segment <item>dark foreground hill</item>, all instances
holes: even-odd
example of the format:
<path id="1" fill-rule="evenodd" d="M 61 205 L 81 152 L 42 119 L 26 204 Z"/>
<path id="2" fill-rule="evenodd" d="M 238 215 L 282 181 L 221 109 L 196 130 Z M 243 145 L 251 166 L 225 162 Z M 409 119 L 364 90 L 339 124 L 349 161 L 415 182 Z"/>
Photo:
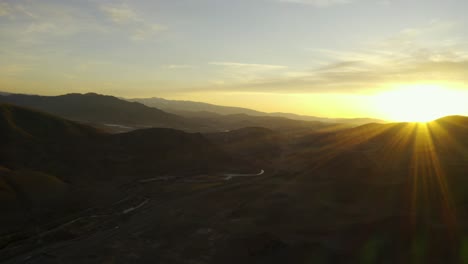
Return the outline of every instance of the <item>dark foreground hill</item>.
<path id="1" fill-rule="evenodd" d="M 116 189 L 125 184 L 133 184 L 143 179 L 162 176 L 171 177 L 185 177 L 207 173 L 242 172 L 250 167 L 247 163 L 231 157 L 199 133 L 191 134 L 171 129 L 156 128 L 140 130 L 118 134 L 108 134 L 91 127 L 73 122 L 44 113 L 12 105 L 0 104 L 0 177 L 0 207 L 6 206 L 10 209 L 2 210 L 3 219 L 8 222 L 1 225 L 0 234 L 10 229 L 21 229 L 23 225 L 29 225 L 44 222 L 37 220 L 30 222 L 14 222 L 15 217 L 26 220 L 19 212 L 32 214 L 42 219 L 44 215 L 35 212 L 55 212 L 55 215 L 65 215 L 71 212 L 94 205 L 93 197 L 97 199 L 113 199 L 121 195 Z M 52 210 L 56 204 L 63 204 L 62 209 Z"/>
<path id="2" fill-rule="evenodd" d="M 51 197 L 63 197 L 61 190 L 77 187 L 98 188 L 102 192 L 112 193 L 102 205 L 91 204 L 75 215 L 53 225 L 39 224 L 62 205 L 46 202 L 48 211 L 26 214 L 41 231 L 9 234 L 2 237 L 3 245 L 0 255 L 7 263 L 27 262 L 32 263 L 323 263 L 467 263 L 468 242 L 468 177 L 468 118 L 454 116 L 440 119 L 427 124 L 406 123 L 370 124 L 344 130 L 319 131 L 300 136 L 257 127 L 205 135 L 189 134 L 172 130 L 142 130 L 120 135 L 103 134 L 97 131 L 86 137 L 101 142 L 85 152 L 90 160 L 74 165 L 60 160 L 62 155 L 51 155 L 48 159 L 54 170 L 41 167 L 23 153 L 21 166 L 30 166 L 32 170 L 42 170 L 40 188 L 11 195 L 33 176 L 18 177 L 18 184 L 10 180 L 24 171 L 9 165 L 2 165 L 8 177 L 0 181 L 5 191 L 4 199 L 23 208 L 35 208 L 31 197 L 42 197 L 43 190 L 59 190 Z M 63 150 L 59 148 L 25 147 L 44 149 L 44 154 Z M 246 168 L 242 171 L 232 171 L 233 167 Z M 171 170 L 161 172 L 165 165 Z M 60 168 L 54 168 L 60 164 L 67 164 Z M 147 158 L 153 155 L 158 159 Z"/>
<path id="3" fill-rule="evenodd" d="M 258 127 L 247 127 L 241 129 L 218 133 L 212 133 L 206 134 L 207 138 L 221 147 L 226 151 L 238 157 L 242 157 L 247 160 L 256 163 L 260 166 L 268 165 L 274 159 L 281 156 L 286 143 L 286 137 L 282 134 L 266 128 Z"/>

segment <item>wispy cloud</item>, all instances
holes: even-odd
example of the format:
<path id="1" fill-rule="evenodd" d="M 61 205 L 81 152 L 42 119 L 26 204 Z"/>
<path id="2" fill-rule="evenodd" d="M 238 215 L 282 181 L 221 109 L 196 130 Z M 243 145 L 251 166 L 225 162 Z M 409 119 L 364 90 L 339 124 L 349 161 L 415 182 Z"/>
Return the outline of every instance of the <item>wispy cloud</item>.
<path id="1" fill-rule="evenodd" d="M 258 92 L 295 92 L 318 93 L 328 92 L 333 93 L 370 93 L 384 89 L 393 84 L 428 83 L 440 84 L 461 85 L 468 82 L 468 54 L 466 50 L 467 39 L 449 39 L 435 43 L 426 41 L 428 37 L 439 36 L 443 40 L 447 32 L 456 28 L 458 24 L 448 21 L 433 21 L 426 25 L 419 27 L 403 29 L 395 35 L 368 43 L 360 49 L 350 50 L 338 50 L 316 49 L 310 51 L 314 56 L 324 58 L 325 63 L 318 67 L 307 69 L 294 68 L 277 65 L 251 64 L 228 62 L 212 62 L 211 64 L 222 66 L 241 76 L 247 72 L 253 73 L 247 78 L 234 79 L 229 76 L 223 79 L 219 79 L 217 83 L 212 83 L 215 89 L 236 90 Z M 274 74 L 260 74 L 258 69 L 263 69 L 266 73 L 273 70 Z"/>
<path id="2" fill-rule="evenodd" d="M 14 10 L 17 14 L 20 14 L 33 19 L 39 19 L 40 17 L 40 16 L 35 14 L 34 11 L 29 10 L 28 8 L 21 4 L 17 4 L 19 5 L 15 5 Z"/>
<path id="3" fill-rule="evenodd" d="M 284 69 L 288 67 L 280 65 L 260 64 L 241 63 L 235 62 L 211 62 L 208 64 L 214 65 L 232 68 L 240 69 L 261 70 L 273 70 Z"/>
<path id="4" fill-rule="evenodd" d="M 123 4 L 121 5 L 105 5 L 101 6 L 101 10 L 114 22 L 119 24 L 131 22 L 129 21 L 141 21 L 141 19 L 136 15 L 135 11 L 128 6 Z"/>
<path id="5" fill-rule="evenodd" d="M 166 30 L 167 30 L 167 27 L 163 25 L 157 24 L 148 24 L 142 23 L 138 25 L 136 29 L 134 29 L 131 35 L 131 39 L 135 41 L 141 41 L 149 38 L 157 34 Z"/>
<path id="6" fill-rule="evenodd" d="M 9 64 L 5 65 L 0 65 L 0 71 L 1 75 L 0 76 L 15 77 L 22 74 L 27 71 L 31 69 L 31 67 L 30 65 L 18 64 Z"/>
<path id="7" fill-rule="evenodd" d="M 101 9 L 108 18 L 112 21 L 117 24 L 124 29 L 130 31 L 130 39 L 134 41 L 141 41 L 149 38 L 154 36 L 159 33 L 168 30 L 167 26 L 157 23 L 150 22 L 144 19 L 142 15 L 137 12 L 129 6 L 125 4 L 119 5 L 105 5 L 101 6 Z"/>
<path id="8" fill-rule="evenodd" d="M 352 2 L 352 0 L 278 0 L 279 2 L 290 3 L 302 4 L 309 5 L 317 7 L 326 7 L 330 6 L 343 4 L 347 4 Z"/>
<path id="9" fill-rule="evenodd" d="M 340 61 L 336 63 L 334 63 L 328 64 L 322 67 L 317 69 L 317 71 L 323 72 L 338 71 L 336 70 L 343 71 L 349 71 L 347 72 L 354 71 L 358 71 L 362 69 L 363 65 L 363 61 L 355 60 L 350 60 L 346 61 Z"/>
<path id="10" fill-rule="evenodd" d="M 172 70 L 185 69 L 193 69 L 194 67 L 193 65 L 181 64 L 172 64 L 170 65 L 165 65 L 164 68 Z"/>
<path id="11" fill-rule="evenodd" d="M 80 72 L 89 72 L 95 69 L 95 68 L 99 68 L 103 65 L 109 64 L 110 63 L 91 61 L 85 61 L 87 62 L 82 62 L 76 65 L 76 70 Z"/>
<path id="12" fill-rule="evenodd" d="M 40 3 L 30 2 L 26 5 L 24 1 L 13 1 L 9 3 L 0 3 L 0 13 L 4 15 L 0 17 L 3 20 L 0 26 L 0 34 L 6 38 L 14 39 L 16 43 L 30 45 L 49 43 L 54 43 L 57 37 L 63 38 L 72 36 L 77 33 L 86 32 L 97 32 L 101 33 L 105 31 L 104 26 L 91 14 L 83 11 L 80 7 L 65 5 L 52 5 L 49 3 Z"/>
<path id="13" fill-rule="evenodd" d="M 214 83 L 223 84 L 240 83 L 238 82 L 245 83 L 254 82 L 259 79 L 267 78 L 275 75 L 284 70 L 288 67 L 281 65 L 264 64 L 250 63 L 232 62 L 218 61 L 208 63 L 211 65 L 216 66 L 217 71 L 214 75 L 218 78 L 210 82 Z"/>
<path id="14" fill-rule="evenodd" d="M 384 89 L 391 84 L 407 84 L 416 83 L 449 84 L 453 85 L 467 83 L 468 81 L 468 60 L 447 61 L 419 61 L 381 65 L 371 67 L 364 63 L 360 66 L 353 61 L 347 62 L 342 62 L 322 68 L 318 68 L 300 72 L 290 71 L 283 72 L 276 77 L 269 76 L 265 78 L 259 77 L 248 79 L 244 79 L 237 82 L 218 80 L 212 87 L 204 88 L 217 90 L 221 89 L 238 91 L 282 93 L 287 92 L 312 93 L 372 93 Z M 351 69 L 342 65 L 354 65 Z"/>
<path id="15" fill-rule="evenodd" d="M 26 30 L 25 33 L 49 33 L 58 30 L 57 26 L 55 24 L 48 22 L 44 22 L 42 23 L 31 23 Z"/>
<path id="16" fill-rule="evenodd" d="M 3 2 L 1 3 L 0 4 L 0 17 L 2 16 L 6 16 L 11 14 L 12 10 L 12 9 L 9 5 L 8 3 Z"/>

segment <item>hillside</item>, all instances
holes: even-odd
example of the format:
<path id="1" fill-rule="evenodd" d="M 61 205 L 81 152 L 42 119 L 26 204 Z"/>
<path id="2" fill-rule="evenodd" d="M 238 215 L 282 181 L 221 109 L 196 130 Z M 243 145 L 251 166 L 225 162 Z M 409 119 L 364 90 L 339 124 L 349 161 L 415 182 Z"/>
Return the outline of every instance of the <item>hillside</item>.
<path id="1" fill-rule="evenodd" d="M 324 129 L 342 129 L 350 126 L 345 126 L 328 123 L 295 120 L 281 117 L 265 116 L 251 116 L 244 114 L 232 114 L 234 115 L 214 116 L 206 116 L 202 118 L 191 118 L 194 120 L 198 120 L 201 122 L 206 122 L 210 124 L 214 127 L 223 128 L 217 131 L 227 131 L 240 129 L 248 127 L 260 127 L 276 131 L 289 136 L 301 135 Z"/>
<path id="2" fill-rule="evenodd" d="M 12 208 L 12 199 L 21 203 L 27 203 L 29 210 L 49 211 L 54 203 L 62 199 L 71 208 L 55 215 L 62 215 L 96 203 L 96 201 L 105 201 L 123 195 L 114 189 L 127 184 L 133 184 L 141 179 L 169 175 L 175 178 L 180 178 L 209 173 L 237 172 L 248 171 L 251 167 L 248 162 L 233 158 L 200 134 L 196 133 L 187 133 L 173 129 L 155 128 L 133 131 L 128 133 L 108 134 L 94 128 L 30 109 L 6 104 L 0 104 L 0 164 L 1 170 L 0 207 Z M 60 197 L 72 193 L 78 202 L 72 206 Z M 19 214 L 13 210 L 13 216 L 22 217 L 23 212 Z M 43 195 L 50 189 L 50 199 Z M 54 191 L 60 192 L 55 197 Z M 47 199 L 43 204 L 40 199 Z M 23 222 L 26 226 L 32 223 Z M 16 222 L 12 220 L 8 226 Z"/>
<path id="3" fill-rule="evenodd" d="M 287 140 L 284 134 L 281 134 L 272 130 L 260 127 L 247 127 L 241 129 L 233 130 L 226 132 L 206 134 L 206 137 L 221 147 L 228 152 L 257 164 L 261 167 L 266 165 L 274 159 L 281 156 Z"/>
<path id="4" fill-rule="evenodd" d="M 307 263 L 312 260 L 322 263 L 414 263 L 415 258 L 422 263 L 457 263 L 468 231 L 467 219 L 468 197 L 465 191 L 468 185 L 466 177 L 468 154 L 468 117 L 446 117 L 425 125 L 412 123 L 370 124 L 344 130 L 313 133 L 299 137 L 288 137 L 269 129 L 253 127 L 205 135 L 209 140 L 231 155 L 253 160 L 262 170 L 232 178 L 196 177 L 184 182 L 167 180 L 140 185 L 137 189 L 151 201 L 130 216 L 115 215 L 111 218 L 85 220 L 91 231 L 76 232 L 77 226 L 64 228 L 82 239 L 73 241 L 63 247 L 45 246 L 46 252 L 68 262 L 79 263 L 88 260 L 100 262 L 110 258 L 143 263 L 159 262 L 184 263 L 188 260 L 204 263 Z M 132 152 L 146 152 L 148 148 L 157 147 L 139 140 L 130 133 L 117 141 Z M 143 130 L 134 132 L 144 138 L 155 133 L 169 141 L 161 130 Z M 37 252 L 34 263 L 40 263 L 46 259 Z M 129 167 L 135 168 L 151 161 L 146 160 Z M 182 139 L 172 133 L 171 138 Z M 113 224 L 106 227 L 107 221 Z"/>
<path id="5" fill-rule="evenodd" d="M 282 117 L 239 114 L 222 115 L 205 112 L 192 112 L 184 117 L 168 113 L 161 110 L 138 103 L 122 100 L 115 97 L 95 94 L 70 94 L 59 96 L 44 96 L 13 94 L 6 96 L 0 96 L 0 101 L 43 111 L 65 118 L 86 123 L 105 131 L 121 133 L 136 129 L 154 127 L 178 129 L 190 132 L 216 132 L 239 129 L 246 127 L 263 127 L 290 134 L 302 134 L 328 127 L 341 129 L 340 124 L 295 120 Z"/>
<path id="6" fill-rule="evenodd" d="M 187 133 L 173 129 L 157 128 L 138 130 L 126 133 L 114 134 L 108 134 L 91 127 L 25 108 L 10 105 L 0 104 L 0 130 L 4 136 L 1 142 L 0 165 L 15 168 L 29 168 L 51 173 L 68 178 L 81 175 L 99 174 L 105 170 L 106 174 L 125 175 L 124 171 L 136 168 L 147 173 L 161 173 L 176 170 L 182 172 L 186 172 L 217 168 L 237 166 L 229 163 L 232 159 L 226 155 L 199 133 Z"/>
<path id="7" fill-rule="evenodd" d="M 47 174 L 23 169 L 14 171 L 4 168 L 0 166 L 0 210 L 2 214 L 0 221 L 0 234 L 4 234 L 13 230 L 28 227 L 33 227 L 39 224 L 47 224 L 47 221 L 63 215 L 74 210 L 72 207 L 74 200 L 70 186 L 56 177 Z M 0 249 L 3 241 L 0 238 Z"/>
<path id="8" fill-rule="evenodd" d="M 84 122 L 111 125 L 124 125 L 136 128 L 143 127 L 167 127 L 184 129 L 189 126 L 184 118 L 171 114 L 165 112 L 155 108 L 148 107 L 138 103 L 134 103 L 122 100 L 115 97 L 90 93 L 86 94 L 69 94 L 58 96 L 41 96 L 31 95 L 13 94 L 6 96 L 0 96 L 0 102 L 8 103 L 31 108 L 46 112 L 69 119 Z"/>
<path id="9" fill-rule="evenodd" d="M 6 141 L 3 146 L 14 152 L 14 145 L 25 149 L 20 155 L 5 154 L 11 161 L 2 163 L 0 187 L 4 210 L 10 212 L 8 218 L 3 218 L 4 230 L 30 230 L 3 236 L 0 240 L 4 245 L 0 257 L 14 263 L 29 256 L 32 263 L 43 263 L 52 257 L 68 263 L 103 262 L 109 259 L 118 259 L 124 262 L 150 263 L 155 262 L 184 263 L 188 260 L 204 263 L 307 263 L 311 260 L 320 260 L 325 263 L 414 263 L 415 258 L 421 263 L 458 263 L 468 232 L 468 201 L 466 172 L 468 168 L 468 117 L 450 116 L 426 124 L 412 123 L 369 124 L 338 130 L 319 130 L 297 135 L 260 127 L 249 127 L 223 132 L 201 134 L 184 132 L 171 129 L 153 128 L 118 134 L 108 134 L 66 120 L 14 106 L 2 106 L 3 130 L 17 136 L 15 141 Z M 71 145 L 56 144 L 37 128 L 43 123 L 60 132 Z M 73 212 L 66 213 L 54 201 L 63 200 Z M 32 201 L 44 196 L 44 192 L 50 192 L 50 197 L 35 205 Z M 34 236 L 38 226 L 47 232 Z M 67 220 L 60 221 L 55 215 L 61 212 Z M 45 224 L 47 216 L 51 217 L 53 225 Z M 43 120 L 30 126 L 28 120 Z M 16 121 L 23 111 L 24 121 Z M 39 203 L 45 210 L 35 211 Z M 45 157 L 39 163 L 37 153 Z M 34 225 L 23 220 L 34 219 Z M 73 138 L 80 143 L 73 146 Z"/>
<path id="10" fill-rule="evenodd" d="M 77 137 L 89 137 L 101 133 L 100 131 L 94 128 L 57 117 L 53 115 L 9 104 L 0 104 L 0 127 L 2 134 L 6 136 L 2 141 L 8 141 L 17 139 L 21 140 L 26 138 L 52 141 L 61 140 L 65 140 Z"/>

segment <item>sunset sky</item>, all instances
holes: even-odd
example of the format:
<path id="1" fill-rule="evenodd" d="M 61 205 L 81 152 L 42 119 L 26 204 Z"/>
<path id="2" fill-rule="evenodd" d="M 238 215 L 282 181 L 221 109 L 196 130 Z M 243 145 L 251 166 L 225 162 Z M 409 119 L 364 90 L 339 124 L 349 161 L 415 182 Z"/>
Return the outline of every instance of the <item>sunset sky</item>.
<path id="1" fill-rule="evenodd" d="M 155 0 L 110 1 L 106 0 L 44 0 L 38 1 L 16 0 L 0 0 L 0 91 L 53 95 L 75 92 L 94 92 L 124 97 L 158 97 L 199 101 L 225 105 L 241 106 L 269 112 L 288 112 L 329 117 L 374 117 L 404 121 L 407 111 L 432 111 L 431 118 L 448 114 L 468 114 L 468 1 L 464 0 Z"/>

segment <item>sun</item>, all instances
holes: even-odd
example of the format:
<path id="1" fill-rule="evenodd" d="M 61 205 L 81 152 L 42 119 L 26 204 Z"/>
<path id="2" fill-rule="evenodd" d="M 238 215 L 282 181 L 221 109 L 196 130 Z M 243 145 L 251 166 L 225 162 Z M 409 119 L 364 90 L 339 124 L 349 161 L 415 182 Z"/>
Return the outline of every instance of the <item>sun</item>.
<path id="1" fill-rule="evenodd" d="M 386 118 L 393 121 L 412 122 L 427 122 L 444 116 L 458 114 L 460 113 L 467 100 L 466 94 L 462 94 L 454 90 L 434 85 L 405 85 L 376 95 L 375 106 L 377 110 Z"/>

